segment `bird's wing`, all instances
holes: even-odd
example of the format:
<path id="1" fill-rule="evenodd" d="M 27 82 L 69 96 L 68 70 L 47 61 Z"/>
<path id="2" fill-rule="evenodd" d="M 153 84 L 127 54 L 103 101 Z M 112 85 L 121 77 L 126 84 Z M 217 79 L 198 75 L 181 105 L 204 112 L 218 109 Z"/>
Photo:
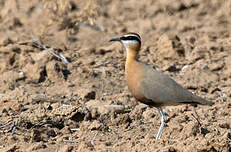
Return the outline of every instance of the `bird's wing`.
<path id="1" fill-rule="evenodd" d="M 141 84 L 141 89 L 142 93 L 147 99 L 152 101 L 153 102 L 158 103 L 171 104 L 183 102 L 185 103 L 190 102 L 192 102 L 192 98 L 193 94 L 181 86 L 175 81 L 166 75 L 158 71 L 157 71 L 146 65 L 144 65 L 146 70 L 146 75 L 142 81 Z"/>

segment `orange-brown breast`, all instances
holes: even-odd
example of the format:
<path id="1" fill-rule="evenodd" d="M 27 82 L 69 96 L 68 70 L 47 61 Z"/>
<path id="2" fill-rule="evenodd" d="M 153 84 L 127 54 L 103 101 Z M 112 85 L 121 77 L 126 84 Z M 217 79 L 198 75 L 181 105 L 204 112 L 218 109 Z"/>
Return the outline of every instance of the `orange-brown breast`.
<path id="1" fill-rule="evenodd" d="M 129 60 L 126 62 L 125 71 L 126 72 L 125 74 L 128 86 L 128 88 L 133 96 L 138 100 L 142 102 L 143 101 L 144 103 L 145 99 L 145 98 L 141 91 L 140 84 L 141 86 L 141 82 L 144 77 L 144 70 L 141 64 L 135 60 Z"/>

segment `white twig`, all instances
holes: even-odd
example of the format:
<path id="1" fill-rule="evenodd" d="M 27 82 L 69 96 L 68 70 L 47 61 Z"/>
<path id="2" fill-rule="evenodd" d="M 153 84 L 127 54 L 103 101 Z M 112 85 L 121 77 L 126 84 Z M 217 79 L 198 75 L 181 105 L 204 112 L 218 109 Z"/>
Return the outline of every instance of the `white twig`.
<path id="1" fill-rule="evenodd" d="M 69 130 L 73 131 L 79 131 L 81 129 L 79 128 L 73 128 Z"/>
<path id="2" fill-rule="evenodd" d="M 12 129 L 11 134 L 12 135 L 13 135 L 15 131 L 18 124 L 18 120 L 17 119 L 14 123 L 14 126 L 13 124 L 11 131 Z"/>
<path id="3" fill-rule="evenodd" d="M 92 139 L 91 142 L 92 146 L 93 145 L 95 140 L 96 140 L 97 134 L 98 136 L 98 130 Z"/>
<path id="4" fill-rule="evenodd" d="M 61 109 L 70 107 L 71 105 L 66 104 L 62 104 L 58 109 Z"/>
<path id="5" fill-rule="evenodd" d="M 56 54 L 53 49 L 54 48 L 48 48 L 43 44 L 36 38 L 33 38 L 33 43 L 38 47 L 48 51 L 53 55 L 67 64 L 71 64 L 70 63 L 66 58 L 67 57 L 65 57 L 60 53 L 61 54 Z"/>
<path id="6" fill-rule="evenodd" d="M 221 92 L 219 92 L 219 96 L 220 96 L 222 102 L 225 102 L 226 100 L 226 95 Z"/>
<path id="7" fill-rule="evenodd" d="M 2 133 L 6 133 L 11 132 L 11 135 L 13 135 L 16 129 L 18 124 L 18 120 L 17 120 L 13 122 L 9 122 L 5 124 L 1 125 L 0 124 L 0 128 L 3 128 L 8 126 L 12 124 L 14 125 L 9 129 L 1 131 L 0 132 Z"/>
<path id="8" fill-rule="evenodd" d="M 70 64 L 70 63 L 60 52 L 59 55 L 65 63 Z"/>
<path id="9" fill-rule="evenodd" d="M 1 124 L 0 127 L 1 128 L 3 128 L 12 124 L 12 122 L 9 122 L 5 124 Z"/>

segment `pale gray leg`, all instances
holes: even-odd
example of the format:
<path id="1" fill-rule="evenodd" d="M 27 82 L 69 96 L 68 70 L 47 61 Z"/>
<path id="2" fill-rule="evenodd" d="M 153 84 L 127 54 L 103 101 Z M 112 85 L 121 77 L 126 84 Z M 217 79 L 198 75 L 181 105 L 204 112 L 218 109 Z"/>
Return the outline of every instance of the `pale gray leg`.
<path id="1" fill-rule="evenodd" d="M 161 117 L 161 124 L 158 132 L 156 138 L 158 141 L 160 139 L 163 131 L 164 126 L 166 119 L 166 118 L 161 108 L 158 108 L 158 111 Z"/>

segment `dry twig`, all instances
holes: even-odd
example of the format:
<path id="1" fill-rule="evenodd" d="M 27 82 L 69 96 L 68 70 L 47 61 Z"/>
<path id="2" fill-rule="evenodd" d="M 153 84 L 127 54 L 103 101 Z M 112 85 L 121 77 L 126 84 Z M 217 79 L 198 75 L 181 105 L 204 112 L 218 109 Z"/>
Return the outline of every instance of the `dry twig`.
<path id="1" fill-rule="evenodd" d="M 222 102 L 225 102 L 226 100 L 226 95 L 221 92 L 219 92 L 219 96 L 220 96 Z"/>
<path id="2" fill-rule="evenodd" d="M 1 128 L 3 128 L 12 124 L 12 122 L 9 122 L 5 124 L 1 124 L 0 127 Z"/>
<path id="3" fill-rule="evenodd" d="M 69 130 L 73 131 L 79 131 L 81 129 L 79 128 L 73 128 Z"/>
<path id="4" fill-rule="evenodd" d="M 61 60 L 67 64 L 71 64 L 70 63 L 67 59 L 67 58 L 62 55 L 61 53 L 57 54 L 54 52 L 53 48 L 49 48 L 40 42 L 37 38 L 33 38 L 33 41 L 34 45 L 40 48 L 48 51 L 57 58 Z"/>
<path id="5" fill-rule="evenodd" d="M 15 131 L 17 126 L 18 126 L 18 120 L 16 120 L 13 125 L 11 129 L 11 135 L 13 135 Z"/>
<path id="6" fill-rule="evenodd" d="M 3 128 L 11 125 L 12 124 L 13 124 L 11 128 L 1 131 L 0 132 L 2 133 L 6 133 L 11 132 L 11 136 L 12 135 L 14 134 L 16 129 L 18 125 L 18 120 L 17 120 L 13 122 L 9 122 L 5 124 L 0 125 L 0 128 Z"/>
<path id="7" fill-rule="evenodd" d="M 92 139 L 91 142 L 92 146 L 93 145 L 95 140 L 96 140 L 97 134 L 98 136 L 98 130 Z"/>

